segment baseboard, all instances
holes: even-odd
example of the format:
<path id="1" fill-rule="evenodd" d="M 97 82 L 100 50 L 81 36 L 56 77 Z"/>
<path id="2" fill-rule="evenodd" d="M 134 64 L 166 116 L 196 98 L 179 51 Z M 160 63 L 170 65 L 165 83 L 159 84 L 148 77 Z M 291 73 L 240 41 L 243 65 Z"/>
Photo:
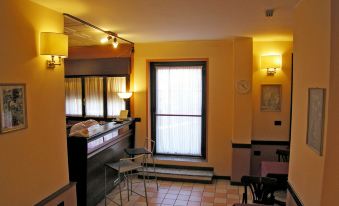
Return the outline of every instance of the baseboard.
<path id="1" fill-rule="evenodd" d="M 214 174 L 213 179 L 219 179 L 226 180 L 230 180 L 230 176 L 219 176 L 215 175 Z"/>
<path id="2" fill-rule="evenodd" d="M 289 182 L 288 183 L 288 188 L 287 188 L 289 192 L 293 198 L 295 202 L 298 206 L 304 206 L 302 202 L 301 201 L 293 188 Z"/>
<path id="3" fill-rule="evenodd" d="M 235 181 L 231 181 L 230 184 L 234 186 L 242 186 L 242 183 L 240 182 Z"/>
<path id="4" fill-rule="evenodd" d="M 75 205 L 77 204 L 76 195 L 76 183 L 74 182 L 72 182 L 68 184 L 61 188 L 57 191 L 47 197 L 39 202 L 34 205 L 36 206 L 55 205 Z"/>
<path id="5" fill-rule="evenodd" d="M 273 141 L 257 140 L 252 140 L 251 143 L 253 145 L 280 145 L 289 146 L 290 144 L 290 142 L 288 141 Z"/>

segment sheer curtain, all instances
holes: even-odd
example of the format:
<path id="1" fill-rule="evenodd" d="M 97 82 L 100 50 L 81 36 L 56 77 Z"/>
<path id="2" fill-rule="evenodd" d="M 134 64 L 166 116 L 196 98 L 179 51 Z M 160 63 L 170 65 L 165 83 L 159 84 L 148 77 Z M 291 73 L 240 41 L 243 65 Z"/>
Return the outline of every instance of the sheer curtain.
<path id="1" fill-rule="evenodd" d="M 125 101 L 119 97 L 117 93 L 120 92 L 126 92 L 126 77 L 108 77 L 107 80 L 107 115 L 110 116 L 114 116 L 119 115 L 120 111 L 120 110 L 124 110 L 126 106 L 125 105 Z"/>
<path id="2" fill-rule="evenodd" d="M 157 153 L 164 154 L 170 154 L 201 156 L 202 132 L 202 66 L 156 66 L 156 149 Z"/>
<path id="3" fill-rule="evenodd" d="M 85 89 L 86 109 L 86 116 L 101 117 L 103 116 L 104 107 L 103 98 L 103 77 L 86 77 L 85 80 Z"/>
<path id="4" fill-rule="evenodd" d="M 66 104 L 65 102 L 66 110 L 66 115 L 73 116 L 81 116 L 82 114 L 82 93 L 81 82 L 81 78 L 66 78 L 65 81 L 65 92 Z"/>

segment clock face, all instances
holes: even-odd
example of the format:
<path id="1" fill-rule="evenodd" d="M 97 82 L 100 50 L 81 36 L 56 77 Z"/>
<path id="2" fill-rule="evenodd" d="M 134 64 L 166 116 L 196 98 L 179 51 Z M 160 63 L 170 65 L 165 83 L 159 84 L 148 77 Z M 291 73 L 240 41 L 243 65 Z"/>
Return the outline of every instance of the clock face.
<path id="1" fill-rule="evenodd" d="M 250 91 L 250 82 L 247 80 L 238 80 L 236 84 L 236 88 L 237 92 L 241 94 L 245 94 Z"/>

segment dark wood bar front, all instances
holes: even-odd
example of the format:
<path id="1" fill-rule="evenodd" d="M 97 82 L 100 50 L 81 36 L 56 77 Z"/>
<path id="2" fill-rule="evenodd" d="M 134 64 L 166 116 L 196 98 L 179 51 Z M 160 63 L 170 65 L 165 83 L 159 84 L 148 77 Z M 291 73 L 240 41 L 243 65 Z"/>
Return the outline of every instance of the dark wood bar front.
<path id="1" fill-rule="evenodd" d="M 95 134 L 89 134 L 89 137 L 68 137 L 67 140 L 68 153 L 69 175 L 70 181 L 77 182 L 77 201 L 79 206 L 93 206 L 100 202 L 104 197 L 104 163 L 117 161 L 124 156 L 124 149 L 130 147 L 134 146 L 135 125 L 135 121 L 132 119 L 118 124 L 111 122 L 101 126 L 100 130 L 95 132 Z M 112 179 L 114 175 L 113 173 L 108 173 L 108 178 Z M 114 185 L 112 183 L 108 185 L 108 189 L 112 189 Z"/>

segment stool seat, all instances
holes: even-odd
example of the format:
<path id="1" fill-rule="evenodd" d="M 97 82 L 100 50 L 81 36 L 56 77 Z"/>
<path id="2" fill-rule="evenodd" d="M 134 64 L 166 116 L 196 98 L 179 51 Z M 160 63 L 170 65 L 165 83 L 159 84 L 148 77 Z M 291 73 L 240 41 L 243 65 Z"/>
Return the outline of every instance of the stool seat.
<path id="1" fill-rule="evenodd" d="M 127 155 L 132 156 L 144 154 L 151 154 L 153 153 L 145 148 L 127 148 L 124 150 Z"/>
<path id="2" fill-rule="evenodd" d="M 123 173 L 134 170 L 136 170 L 143 167 L 141 165 L 134 162 L 130 160 L 123 160 L 125 161 L 121 161 L 113 163 L 106 163 L 105 165 L 110 168 L 120 172 Z"/>

